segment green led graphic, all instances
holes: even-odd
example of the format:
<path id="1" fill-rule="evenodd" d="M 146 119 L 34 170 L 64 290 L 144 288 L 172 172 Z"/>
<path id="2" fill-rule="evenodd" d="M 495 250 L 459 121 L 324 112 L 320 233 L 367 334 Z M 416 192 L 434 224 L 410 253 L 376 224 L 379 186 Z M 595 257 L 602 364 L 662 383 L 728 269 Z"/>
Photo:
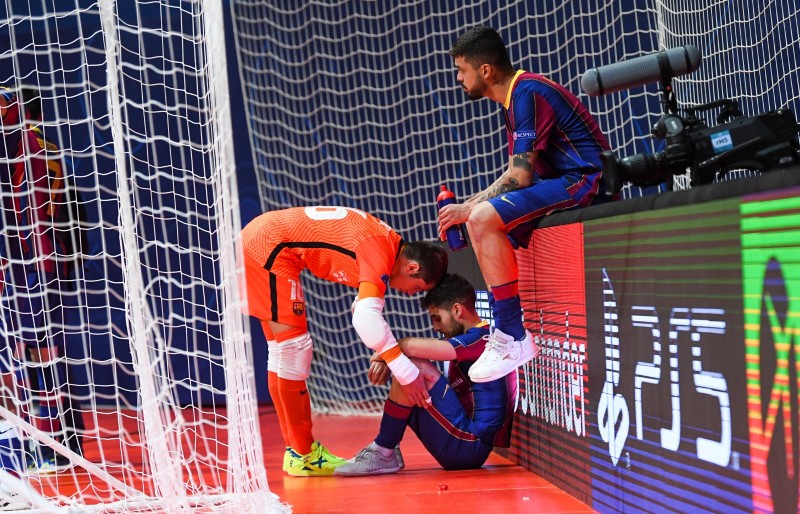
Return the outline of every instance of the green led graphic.
<path id="1" fill-rule="evenodd" d="M 749 424 L 754 511 L 759 512 L 781 512 L 788 508 L 796 513 L 797 497 L 797 478 L 794 469 L 798 452 L 796 402 L 798 377 L 797 350 L 800 339 L 800 198 L 790 197 L 773 200 L 746 203 L 741 205 L 742 259 Z M 787 496 L 783 491 L 795 491 Z"/>

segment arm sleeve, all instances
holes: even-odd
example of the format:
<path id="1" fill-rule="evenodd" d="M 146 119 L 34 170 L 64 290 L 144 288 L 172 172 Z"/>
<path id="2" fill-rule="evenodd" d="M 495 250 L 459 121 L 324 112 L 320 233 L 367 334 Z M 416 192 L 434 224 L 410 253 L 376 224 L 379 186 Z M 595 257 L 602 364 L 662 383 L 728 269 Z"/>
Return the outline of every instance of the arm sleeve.
<path id="1" fill-rule="evenodd" d="M 397 380 L 404 385 L 414 381 L 419 373 L 419 369 L 404 355 L 399 350 L 398 344 L 382 314 L 385 303 L 384 299 L 375 297 L 366 297 L 358 300 L 354 305 L 352 323 L 361 340 L 370 348 L 381 354 Z"/>
<path id="2" fill-rule="evenodd" d="M 385 303 L 384 299 L 376 297 L 368 297 L 356 301 L 354 305 L 352 322 L 355 329 L 362 341 L 370 348 L 380 353 L 382 353 L 392 347 L 398 345 L 388 325 L 384 319 L 382 313 Z"/>

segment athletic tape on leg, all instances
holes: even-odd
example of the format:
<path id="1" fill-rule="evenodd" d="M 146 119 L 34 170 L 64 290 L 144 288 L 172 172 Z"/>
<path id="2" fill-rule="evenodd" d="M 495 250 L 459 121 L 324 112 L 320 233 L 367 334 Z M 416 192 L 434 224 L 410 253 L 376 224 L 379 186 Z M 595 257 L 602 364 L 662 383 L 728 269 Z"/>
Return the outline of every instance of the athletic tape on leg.
<path id="1" fill-rule="evenodd" d="M 268 349 L 268 359 L 267 368 L 268 372 L 273 372 L 278 373 L 280 364 L 280 347 L 275 339 L 267 341 Z"/>
<path id="2" fill-rule="evenodd" d="M 278 343 L 280 356 L 278 369 L 277 373 L 280 378 L 291 380 L 304 380 L 309 377 L 312 358 L 312 340 L 309 333 L 305 333 L 298 336 Z"/>

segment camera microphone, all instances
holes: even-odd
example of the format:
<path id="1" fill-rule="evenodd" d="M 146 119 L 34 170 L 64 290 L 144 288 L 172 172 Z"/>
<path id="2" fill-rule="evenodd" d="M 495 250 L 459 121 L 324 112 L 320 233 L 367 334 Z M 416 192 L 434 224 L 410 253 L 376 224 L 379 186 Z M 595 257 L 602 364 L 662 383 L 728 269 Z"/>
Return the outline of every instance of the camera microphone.
<path id="1" fill-rule="evenodd" d="M 612 64 L 590 69 L 584 73 L 581 79 L 581 86 L 584 92 L 591 96 L 598 96 L 662 80 L 666 81 L 673 77 L 690 73 L 696 70 L 701 63 L 701 54 L 698 48 L 692 44 L 658 52 Z"/>

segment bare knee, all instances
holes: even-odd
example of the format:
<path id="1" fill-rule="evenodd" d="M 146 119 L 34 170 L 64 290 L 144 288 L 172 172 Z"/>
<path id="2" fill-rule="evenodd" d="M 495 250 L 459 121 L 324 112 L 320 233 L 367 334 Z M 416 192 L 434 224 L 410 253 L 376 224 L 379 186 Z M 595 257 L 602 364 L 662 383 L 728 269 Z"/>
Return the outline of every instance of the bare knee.
<path id="1" fill-rule="evenodd" d="M 425 387 L 429 392 L 440 378 L 441 374 L 434 364 L 429 360 L 414 358 L 410 359 L 419 369 L 425 381 Z M 411 405 L 403 391 L 402 387 L 396 379 L 392 378 L 389 396 L 390 399 L 402 405 Z"/>
<path id="2" fill-rule="evenodd" d="M 504 225 L 499 215 L 493 206 L 488 202 L 481 202 L 473 208 L 467 222 L 467 227 L 471 237 L 474 240 L 479 240 L 482 236 L 488 232 L 502 231 Z"/>

